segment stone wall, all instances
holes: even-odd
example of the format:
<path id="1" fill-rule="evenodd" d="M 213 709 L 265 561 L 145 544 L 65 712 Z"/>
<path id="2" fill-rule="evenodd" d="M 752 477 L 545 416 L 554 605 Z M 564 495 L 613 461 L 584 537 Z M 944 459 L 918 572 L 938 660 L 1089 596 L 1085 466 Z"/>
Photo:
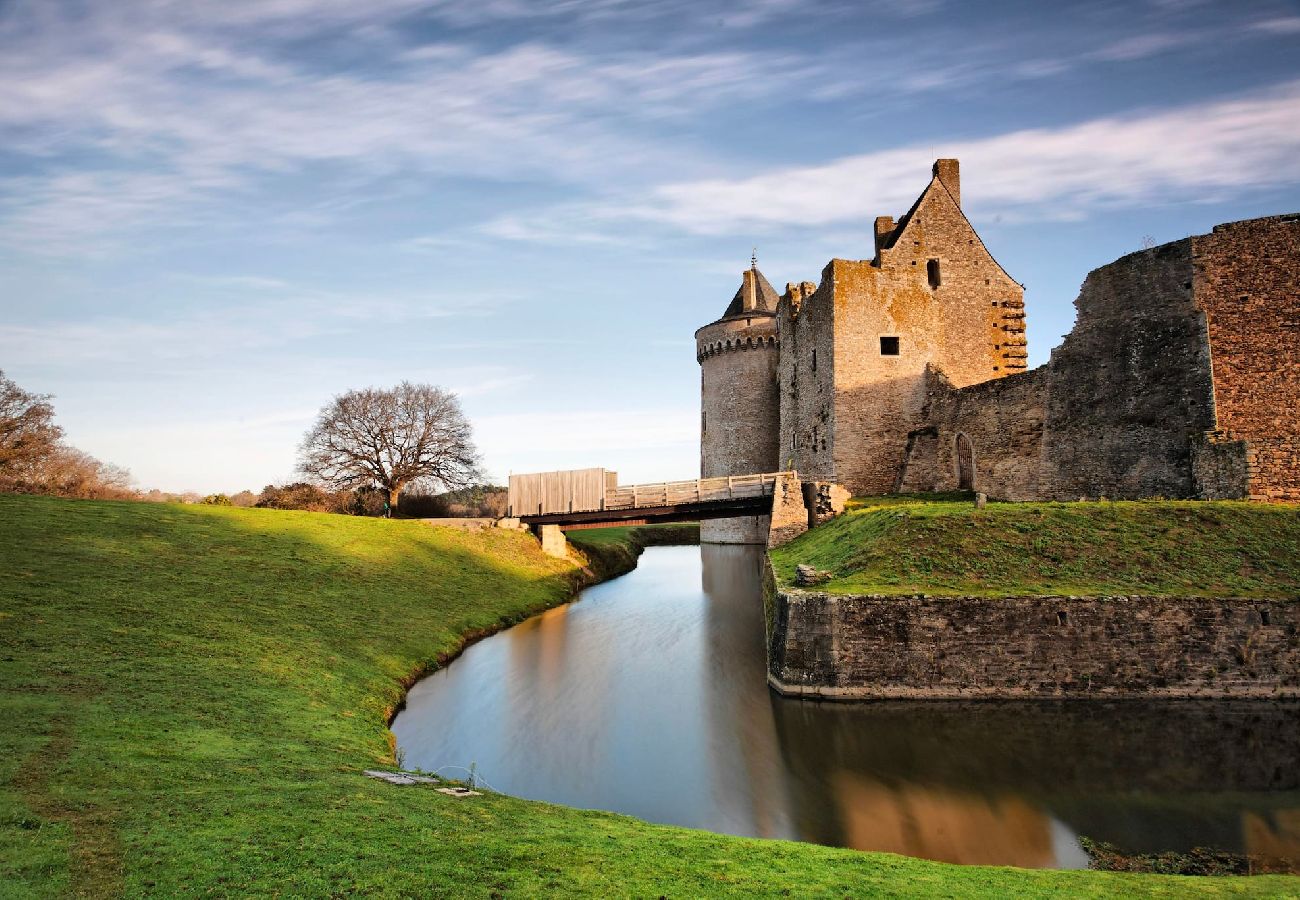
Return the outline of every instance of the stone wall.
<path id="1" fill-rule="evenodd" d="M 1197 307 L 1192 290 L 1191 241 L 1184 240 L 1126 256 L 1089 274 L 1077 299 L 1078 322 L 1048 363 L 1048 400 L 1038 494 L 1045 499 L 1191 497 L 1198 493 L 1192 477 L 1191 450 L 1194 437 L 1214 429 L 1214 401 L 1204 315 Z"/>
<path id="2" fill-rule="evenodd" d="M 1256 499 L 1300 500 L 1300 417 L 1296 409 L 1300 396 L 1300 213 L 1218 225 L 1211 234 L 1191 238 L 1196 303 L 1206 313 L 1212 365 L 1218 442 L 1245 441 L 1250 458 L 1234 460 L 1238 469 L 1248 467 L 1249 496 Z"/>
<path id="3" fill-rule="evenodd" d="M 1047 370 L 1042 368 L 955 390 L 941 372 L 930 372 L 925 419 L 927 425 L 909 435 L 904 467 L 895 490 L 911 492 L 971 489 L 999 499 L 1018 500 L 1033 499 L 1039 495 L 1038 472 L 1047 399 Z M 963 484 L 959 459 L 963 440 L 969 457 L 970 482 Z"/>
<path id="4" fill-rule="evenodd" d="M 834 373 L 835 358 L 833 285 L 830 279 L 832 265 L 823 270 L 821 286 L 807 282 L 788 286 L 778 307 L 777 326 L 782 348 L 778 370 L 780 430 L 778 444 L 778 458 L 782 461 L 781 470 L 798 470 L 804 478 L 830 479 L 834 471 L 835 406 Z"/>
<path id="5" fill-rule="evenodd" d="M 769 681 L 781 693 L 834 698 L 995 698 L 1148 696 L 1153 697 L 1300 697 L 1300 601 L 1139 597 L 1077 598 L 1073 597 L 933 598 L 886 596 L 842 596 L 800 591 L 777 591 L 770 585 L 768 598 Z"/>
<path id="6" fill-rule="evenodd" d="M 701 366 L 701 478 L 763 473 L 778 471 L 777 448 L 779 421 L 776 374 L 779 353 L 774 315 L 758 314 L 720 320 L 697 331 L 697 358 Z M 710 543 L 766 543 L 770 519 L 765 515 L 704 521 L 700 540 Z"/>
<path id="7" fill-rule="evenodd" d="M 798 475 L 794 473 L 787 473 L 778 478 L 773 487 L 772 512 L 770 518 L 770 528 L 767 540 L 768 547 L 780 547 L 808 530 L 810 516 L 804 500 L 804 493 Z"/>
<path id="8" fill-rule="evenodd" d="M 964 436 L 974 472 L 972 489 L 1009 500 L 1152 497 L 1225 499 L 1252 496 L 1290 497 L 1287 477 L 1300 498 L 1300 441 L 1286 434 L 1297 427 L 1288 412 L 1300 398 L 1289 372 L 1300 372 L 1300 351 L 1287 343 L 1286 298 L 1276 294 L 1289 276 L 1269 275 L 1270 313 L 1253 316 L 1211 314 L 1212 330 L 1203 304 L 1215 302 L 1193 271 L 1222 271 L 1226 264 L 1204 262 L 1211 247 L 1219 257 L 1230 251 L 1207 237 L 1180 241 L 1126 256 L 1089 274 L 1076 301 L 1077 324 L 1045 366 L 1013 377 L 960 388 L 937 371 L 931 373 L 922 423 L 910 436 L 898 490 L 948 490 L 960 486 L 957 447 Z M 1227 363 L 1212 365 L 1211 336 L 1218 333 Z M 1263 240 L 1257 246 L 1281 259 L 1287 254 Z M 1279 367 L 1276 378 L 1257 370 L 1268 365 Z"/>
<path id="9" fill-rule="evenodd" d="M 913 428 L 904 451 L 905 469 L 895 489 L 920 491 L 958 487 L 957 435 L 967 435 L 974 459 L 974 488 L 1003 499 L 1044 499 L 1180 497 L 1300 500 L 1300 417 L 1293 413 L 1300 400 L 1300 216 L 1283 216 L 1220 225 L 1213 233 L 1134 253 L 1089 274 L 1076 301 L 1078 322 L 1046 366 L 1016 377 L 960 388 L 941 372 L 932 372 L 922 421 Z"/>

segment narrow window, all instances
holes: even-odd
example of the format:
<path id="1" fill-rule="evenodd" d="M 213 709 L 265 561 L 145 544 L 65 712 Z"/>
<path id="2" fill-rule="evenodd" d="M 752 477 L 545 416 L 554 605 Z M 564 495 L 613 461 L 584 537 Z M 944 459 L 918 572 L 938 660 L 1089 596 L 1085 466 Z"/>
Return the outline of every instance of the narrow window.
<path id="1" fill-rule="evenodd" d="M 940 266 L 940 261 L 936 258 L 932 258 L 927 261 L 927 274 L 929 285 L 932 289 L 939 287 L 941 283 Z"/>
<path id="2" fill-rule="evenodd" d="M 880 352 L 882 356 L 896 356 L 900 355 L 900 338 L 897 336 L 880 336 Z"/>
<path id="3" fill-rule="evenodd" d="M 1269 626 L 1271 624 L 1270 619 L 1270 614 L 1268 610 L 1260 610 L 1261 625 L 1265 626 Z"/>
<path id="4" fill-rule="evenodd" d="M 817 371 L 817 352 L 815 347 L 812 351 L 811 363 L 811 367 L 812 371 Z"/>
<path id="5" fill-rule="evenodd" d="M 707 412 L 702 410 L 702 431 L 707 431 Z"/>
<path id="6" fill-rule="evenodd" d="M 1068 615 L 1066 611 L 1057 611 L 1057 617 L 1058 625 L 1063 626 L 1068 625 Z"/>

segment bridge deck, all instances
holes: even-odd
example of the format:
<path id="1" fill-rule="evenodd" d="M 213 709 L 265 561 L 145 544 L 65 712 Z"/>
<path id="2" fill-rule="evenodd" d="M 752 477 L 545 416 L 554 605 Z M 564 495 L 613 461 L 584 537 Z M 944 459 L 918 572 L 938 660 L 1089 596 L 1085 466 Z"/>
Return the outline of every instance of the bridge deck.
<path id="1" fill-rule="evenodd" d="M 589 524 L 634 521 L 657 522 L 684 521 L 745 515 L 761 515 L 769 511 L 777 479 L 788 473 L 764 473 L 614 487 L 607 489 L 599 509 L 546 510 L 540 503 L 538 512 L 516 516 L 528 524 Z"/>

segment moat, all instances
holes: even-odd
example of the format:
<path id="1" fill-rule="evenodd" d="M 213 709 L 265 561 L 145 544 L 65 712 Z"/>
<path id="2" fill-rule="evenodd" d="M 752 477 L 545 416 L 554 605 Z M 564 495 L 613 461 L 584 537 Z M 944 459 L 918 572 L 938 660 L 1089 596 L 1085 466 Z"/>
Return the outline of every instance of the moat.
<path id="1" fill-rule="evenodd" d="M 545 613 L 473 646 L 450 666 L 415 685 L 393 727 L 408 767 L 470 766 L 495 790 L 533 799 L 620 812 L 653 821 L 735 834 L 800 840 L 958 862 L 1043 867 L 1081 867 L 1088 863 L 1079 836 L 1116 844 L 1131 852 L 1185 851 L 1200 845 L 1253 855 L 1295 857 L 1300 851 L 1300 702 L 1145 702 L 821 703 L 780 698 L 766 686 L 760 571 L 761 548 L 707 545 L 648 549 L 633 573 L 586 590 L 578 601 Z"/>

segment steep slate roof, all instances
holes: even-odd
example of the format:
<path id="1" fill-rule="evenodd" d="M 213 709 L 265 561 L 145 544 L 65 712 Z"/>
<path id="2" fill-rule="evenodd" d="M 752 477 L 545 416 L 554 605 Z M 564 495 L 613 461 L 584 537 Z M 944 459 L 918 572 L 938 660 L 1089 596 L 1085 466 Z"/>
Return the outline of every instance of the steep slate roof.
<path id="1" fill-rule="evenodd" d="M 780 295 L 756 267 L 751 268 L 755 276 L 756 304 L 754 309 L 747 311 L 743 309 L 744 280 L 723 315 L 723 319 L 751 315 L 776 314 Z"/>

